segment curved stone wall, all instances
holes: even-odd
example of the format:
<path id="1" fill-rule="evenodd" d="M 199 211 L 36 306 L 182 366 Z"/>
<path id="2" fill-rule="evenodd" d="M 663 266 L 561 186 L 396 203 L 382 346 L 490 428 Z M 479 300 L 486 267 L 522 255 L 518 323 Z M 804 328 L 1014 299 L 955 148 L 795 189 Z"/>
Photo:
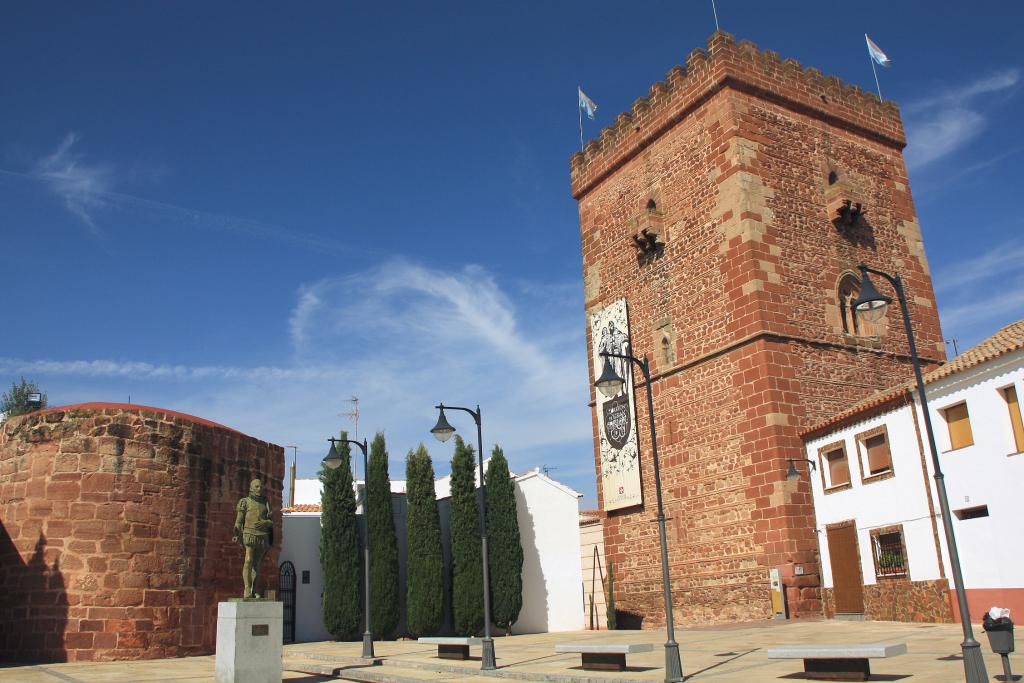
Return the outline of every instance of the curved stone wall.
<path id="1" fill-rule="evenodd" d="M 242 549 L 231 541 L 235 502 L 247 494 L 250 478 L 261 477 L 274 512 L 276 539 L 262 566 L 269 588 L 275 588 L 281 529 L 281 499 L 284 464 L 283 449 L 206 420 L 161 409 L 133 405 L 92 403 L 56 408 L 10 419 L 0 427 L 0 587 L 0 661 L 60 661 L 150 658 L 213 653 L 215 644 L 217 602 L 241 594 Z"/>

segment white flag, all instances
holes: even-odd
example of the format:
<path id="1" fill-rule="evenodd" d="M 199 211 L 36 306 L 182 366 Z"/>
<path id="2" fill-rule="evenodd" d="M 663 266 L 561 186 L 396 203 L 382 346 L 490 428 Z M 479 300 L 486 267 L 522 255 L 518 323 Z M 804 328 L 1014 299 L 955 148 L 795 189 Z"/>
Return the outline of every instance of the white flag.
<path id="1" fill-rule="evenodd" d="M 585 94 L 578 85 L 578 106 L 585 111 L 589 119 L 594 120 L 594 115 L 597 109 L 597 105 Z"/>
<path id="2" fill-rule="evenodd" d="M 867 48 L 872 59 L 880 65 L 884 67 L 888 67 L 891 66 L 891 60 L 865 33 Z"/>

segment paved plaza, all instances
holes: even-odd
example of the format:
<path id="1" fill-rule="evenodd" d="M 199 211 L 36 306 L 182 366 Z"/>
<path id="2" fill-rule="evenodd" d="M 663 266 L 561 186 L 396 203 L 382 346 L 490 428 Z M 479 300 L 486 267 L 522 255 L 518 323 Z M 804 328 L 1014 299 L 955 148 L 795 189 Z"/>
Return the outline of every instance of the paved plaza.
<path id="1" fill-rule="evenodd" d="M 285 681 L 309 683 L 331 680 L 390 682 L 519 680 L 576 683 L 600 681 L 657 681 L 662 679 L 664 631 L 587 631 L 500 637 L 495 640 L 499 670 L 481 676 L 478 657 L 466 662 L 436 659 L 435 650 L 412 641 L 378 642 L 375 649 L 381 664 L 368 666 L 359 659 L 362 644 L 327 642 L 293 644 L 285 647 Z M 905 642 L 909 654 L 872 663 L 873 680 L 919 683 L 949 683 L 964 679 L 959 653 L 961 636 L 959 625 L 834 621 L 800 621 L 755 623 L 682 629 L 679 633 L 686 680 L 720 683 L 802 680 L 801 660 L 768 660 L 768 647 L 798 643 L 833 644 L 881 642 Z M 214 681 L 214 656 L 134 662 L 76 663 L 0 667 L 0 680 L 4 683 L 110 683 L 178 681 L 205 683 Z M 655 652 L 629 656 L 630 671 L 622 673 L 585 672 L 580 669 L 579 656 L 554 654 L 554 646 L 562 642 L 602 642 L 655 643 Z M 992 654 L 981 628 L 978 632 L 990 677 L 1002 672 L 999 658 Z M 1024 660 L 1010 660 L 1016 670 L 1024 671 Z"/>

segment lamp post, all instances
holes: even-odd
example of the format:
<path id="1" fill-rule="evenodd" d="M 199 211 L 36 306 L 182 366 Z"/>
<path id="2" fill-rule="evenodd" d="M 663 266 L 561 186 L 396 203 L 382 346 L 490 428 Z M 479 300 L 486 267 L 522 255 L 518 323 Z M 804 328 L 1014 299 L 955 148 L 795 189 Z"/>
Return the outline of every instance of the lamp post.
<path id="1" fill-rule="evenodd" d="M 482 553 L 484 616 L 484 635 L 482 642 L 481 670 L 493 670 L 497 668 L 493 640 L 490 629 L 491 619 L 489 584 L 489 561 L 486 525 L 486 499 L 482 452 L 481 412 L 479 405 L 473 410 L 468 408 L 440 405 L 434 406 L 439 409 L 439 417 L 437 423 L 430 431 L 442 443 L 447 441 L 457 430 L 447 422 L 444 409 L 464 411 L 472 415 L 477 427 L 478 445 L 478 458 L 480 485 L 478 491 L 478 496 L 480 511 L 480 530 Z"/>
<path id="2" fill-rule="evenodd" d="M 962 650 L 967 683 L 985 683 L 988 679 L 979 644 L 973 634 L 946 489 L 933 433 L 923 378 L 902 282 L 898 274 L 894 276 L 861 263 L 858 267 L 862 274 L 860 294 L 852 307 L 870 322 L 877 322 L 883 318 L 892 298 L 880 293 L 869 278 L 868 273 L 877 275 L 887 280 L 895 289 L 901 309 L 929 444 L 944 531 L 948 549 L 963 632 Z"/>
<path id="3" fill-rule="evenodd" d="M 666 519 L 664 515 L 659 462 L 656 441 L 656 435 L 649 363 L 646 357 L 642 360 L 630 355 L 623 355 L 607 352 L 600 352 L 600 356 L 605 358 L 602 374 L 595 382 L 595 386 L 608 398 L 615 396 L 623 387 L 625 380 L 617 374 L 609 359 L 614 358 L 628 360 L 639 365 L 643 373 L 647 387 L 649 421 L 650 425 L 652 457 L 655 478 L 662 571 L 662 576 L 667 632 L 667 640 L 665 644 L 665 683 L 676 683 L 684 680 L 683 676 L 678 644 L 674 636 L 673 610 L 668 561 L 666 533 Z"/>
<path id="4" fill-rule="evenodd" d="M 364 516 L 366 528 L 364 536 L 364 580 L 365 602 L 365 631 L 363 636 L 362 659 L 374 659 L 373 638 L 371 628 L 370 564 L 370 557 L 369 536 L 370 532 L 368 490 L 368 474 L 364 483 Z M 338 454 L 335 446 L 336 442 L 340 442 L 358 446 L 362 452 L 364 461 L 364 472 L 368 473 L 368 451 L 366 438 L 362 442 L 346 439 L 336 439 L 332 437 L 327 440 L 331 442 L 330 450 L 323 461 L 324 465 L 331 469 L 337 469 L 341 463 L 341 458 Z"/>

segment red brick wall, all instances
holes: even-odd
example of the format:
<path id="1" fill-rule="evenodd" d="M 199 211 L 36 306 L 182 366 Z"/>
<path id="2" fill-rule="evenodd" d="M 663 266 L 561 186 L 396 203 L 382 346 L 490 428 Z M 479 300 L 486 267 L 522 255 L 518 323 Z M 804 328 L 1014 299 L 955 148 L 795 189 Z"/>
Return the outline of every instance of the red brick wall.
<path id="1" fill-rule="evenodd" d="M 921 355 L 931 364 L 945 357 L 929 273 L 901 154 L 904 139 L 897 107 L 773 54 L 719 32 L 690 56 L 686 69 L 678 67 L 571 160 L 572 189 L 579 208 L 587 312 L 627 298 L 634 354 L 651 357 L 656 417 L 669 528 L 670 565 L 676 608 L 683 622 L 769 618 L 768 569 L 791 562 L 804 565 L 806 574 L 787 589 L 794 615 L 821 615 L 813 510 L 807 481 L 786 482 L 786 458 L 804 458 L 799 431 L 911 376 L 907 343 L 896 311 L 867 339 L 844 334 L 836 294 L 840 278 L 862 261 L 904 277 Z M 637 386 L 645 507 L 611 512 L 605 523 L 606 551 L 616 567 L 617 607 L 643 615 L 645 625 L 663 624 L 652 465 L 647 442 L 645 387 Z M 632 236 L 650 224 L 666 244 L 663 255 L 641 264 L 632 245 Z M 837 203 L 845 197 L 864 204 L 868 219 L 846 234 L 832 222 Z M 671 354 L 661 353 L 660 337 L 670 331 Z"/>
<path id="2" fill-rule="evenodd" d="M 250 478 L 261 477 L 275 514 L 276 544 L 263 563 L 264 575 L 276 586 L 281 523 L 280 510 L 284 470 L 283 449 L 205 420 L 158 409 L 116 404 L 81 404 L 9 419 L 0 429 L 0 587 L 0 660 L 43 661 L 150 658 L 211 653 L 215 647 L 217 602 L 241 594 L 242 550 L 231 539 L 235 503 L 248 492 Z"/>

